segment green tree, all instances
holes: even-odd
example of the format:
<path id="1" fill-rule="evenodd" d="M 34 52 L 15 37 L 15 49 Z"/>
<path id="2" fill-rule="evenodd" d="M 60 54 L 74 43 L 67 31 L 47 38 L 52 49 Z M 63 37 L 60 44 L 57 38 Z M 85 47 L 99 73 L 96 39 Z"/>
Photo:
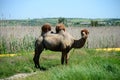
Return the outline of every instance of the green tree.
<path id="1" fill-rule="evenodd" d="M 67 19 L 62 17 L 61 17 L 59 18 L 58 19 L 58 23 L 62 23 L 66 26 L 68 27 L 67 23 Z"/>
<path id="2" fill-rule="evenodd" d="M 91 20 L 91 26 L 98 26 L 98 21 L 95 21 Z"/>

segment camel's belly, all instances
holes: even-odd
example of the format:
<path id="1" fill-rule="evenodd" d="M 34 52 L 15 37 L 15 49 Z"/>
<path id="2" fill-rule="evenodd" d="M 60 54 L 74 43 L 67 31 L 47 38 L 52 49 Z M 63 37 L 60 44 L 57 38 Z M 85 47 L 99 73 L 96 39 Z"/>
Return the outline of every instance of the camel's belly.
<path id="1" fill-rule="evenodd" d="M 57 40 L 44 40 L 44 44 L 45 48 L 53 51 L 61 51 L 61 42 Z"/>
<path id="2" fill-rule="evenodd" d="M 61 46 L 59 45 L 52 45 L 54 44 L 50 45 L 47 45 L 49 44 L 45 45 L 45 48 L 49 50 L 56 51 L 61 51 Z"/>

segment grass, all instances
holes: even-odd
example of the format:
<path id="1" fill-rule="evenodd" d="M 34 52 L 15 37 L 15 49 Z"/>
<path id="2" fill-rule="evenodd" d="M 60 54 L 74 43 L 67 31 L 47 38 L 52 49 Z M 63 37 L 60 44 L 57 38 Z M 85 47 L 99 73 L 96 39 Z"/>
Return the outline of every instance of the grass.
<path id="1" fill-rule="evenodd" d="M 32 36 L 28 35 L 26 35 L 26 37 L 25 35 L 23 39 L 18 39 L 12 36 L 11 38 L 7 40 L 5 37 L 0 37 L 0 54 L 7 53 L 14 53 L 24 51 L 29 51 L 34 50 L 34 46 L 35 40 Z"/>
<path id="2" fill-rule="evenodd" d="M 104 51 L 100 50 L 98 51 L 94 49 L 77 49 L 79 50 L 74 49 L 76 50 L 71 50 L 69 64 L 67 65 L 61 65 L 60 62 L 60 58 L 61 54 L 58 52 L 45 51 L 42 53 L 40 61 L 41 65 L 47 69 L 46 71 L 39 71 L 39 69 L 35 69 L 34 66 L 32 59 L 33 58 L 33 54 L 28 52 L 22 53 L 18 53 L 21 55 L 17 55 L 12 57 L 0 57 L 0 78 L 4 78 L 15 74 L 18 73 L 26 73 L 37 72 L 37 74 L 34 74 L 28 77 L 19 79 L 20 80 L 119 80 L 120 78 L 120 51 Z"/>
<path id="3" fill-rule="evenodd" d="M 39 27 L 41 26 L 37 27 L 33 26 L 35 27 L 25 26 L 27 27 L 19 26 L 15 26 L 17 27 L 11 26 L 12 27 L 7 26 L 9 27 L 0 27 L 0 54 L 7 53 L 17 53 L 23 51 L 33 51 L 34 49 L 34 45 L 36 38 L 38 38 L 40 36 L 41 32 L 41 27 Z M 109 26 L 107 27 L 76 27 L 72 26 L 74 27 L 66 27 L 66 31 L 70 33 L 75 39 L 79 39 L 81 37 L 80 34 L 80 30 L 84 29 L 84 28 L 89 30 L 90 34 L 89 35 L 86 43 L 85 48 L 115 48 L 120 47 L 120 37 L 118 37 L 120 33 L 120 27 Z M 55 31 L 55 27 L 52 27 L 52 31 L 56 32 Z"/>
<path id="4" fill-rule="evenodd" d="M 19 53 L 15 56 L 11 57 L 11 56 L 4 57 L 0 57 L 0 78 L 4 78 L 10 76 L 11 76 L 17 73 L 26 73 L 33 72 L 34 69 L 32 61 L 32 54 L 30 54 L 23 52 L 25 53 Z"/>

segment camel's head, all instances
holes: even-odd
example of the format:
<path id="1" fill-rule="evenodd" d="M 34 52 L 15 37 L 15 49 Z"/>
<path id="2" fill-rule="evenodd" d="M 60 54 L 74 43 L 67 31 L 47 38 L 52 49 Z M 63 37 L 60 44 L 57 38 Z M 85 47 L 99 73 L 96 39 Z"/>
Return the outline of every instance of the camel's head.
<path id="1" fill-rule="evenodd" d="M 57 33 L 62 30 L 66 31 L 65 30 L 65 28 L 64 24 L 60 23 L 61 24 L 57 24 L 56 27 L 56 33 Z"/>
<path id="2" fill-rule="evenodd" d="M 81 36 L 86 39 L 87 39 L 89 32 L 87 29 L 83 29 L 82 31 L 81 29 Z"/>
<path id="3" fill-rule="evenodd" d="M 41 28 L 42 32 L 45 33 L 49 31 L 51 31 L 51 25 L 49 23 L 45 23 Z"/>

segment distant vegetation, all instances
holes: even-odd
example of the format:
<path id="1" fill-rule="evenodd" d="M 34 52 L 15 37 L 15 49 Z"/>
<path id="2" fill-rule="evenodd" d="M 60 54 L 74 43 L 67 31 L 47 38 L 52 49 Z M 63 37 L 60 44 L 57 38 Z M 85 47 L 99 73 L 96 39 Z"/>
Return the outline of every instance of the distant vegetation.
<path id="1" fill-rule="evenodd" d="M 120 19 L 111 18 L 109 19 L 94 19 L 80 18 L 65 18 L 62 17 L 58 18 L 46 18 L 36 19 L 32 19 L 18 20 L 6 20 L 4 19 L 0 20 L 0 27 L 3 26 L 40 26 L 44 24 L 45 23 L 49 23 L 53 26 L 57 25 L 55 24 L 57 23 L 61 23 L 61 22 L 65 24 L 67 26 L 72 26 L 77 27 L 75 26 L 79 27 L 84 26 L 82 27 L 89 26 L 120 26 Z"/>

